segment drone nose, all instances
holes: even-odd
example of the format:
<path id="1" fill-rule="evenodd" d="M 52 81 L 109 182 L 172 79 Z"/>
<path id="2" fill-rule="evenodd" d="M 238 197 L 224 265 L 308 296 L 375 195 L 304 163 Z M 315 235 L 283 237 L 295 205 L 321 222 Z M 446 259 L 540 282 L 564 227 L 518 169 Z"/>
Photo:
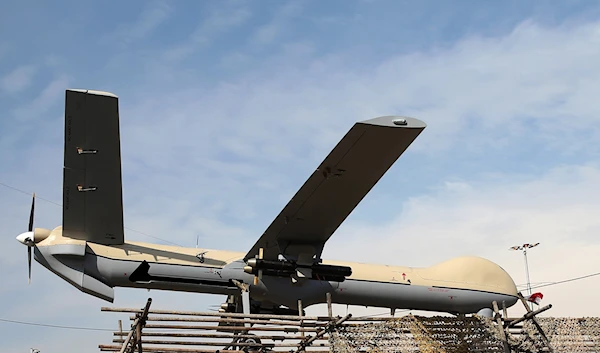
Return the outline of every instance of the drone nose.
<path id="1" fill-rule="evenodd" d="M 20 243 L 21 243 L 28 246 L 32 246 L 34 243 L 34 233 L 33 231 L 30 231 L 19 234 L 16 238 Z"/>

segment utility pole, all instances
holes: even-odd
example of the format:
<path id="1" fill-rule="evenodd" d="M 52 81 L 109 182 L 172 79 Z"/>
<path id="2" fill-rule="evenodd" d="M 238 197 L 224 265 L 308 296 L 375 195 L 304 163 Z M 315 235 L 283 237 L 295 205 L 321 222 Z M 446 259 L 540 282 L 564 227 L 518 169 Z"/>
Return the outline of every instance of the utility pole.
<path id="1" fill-rule="evenodd" d="M 532 243 L 534 244 L 527 243 L 509 248 L 509 250 L 522 250 L 523 252 L 524 257 L 525 267 L 527 286 L 527 291 L 528 295 L 532 294 L 530 278 L 528 266 L 527 251 L 527 249 L 529 249 L 537 246 L 541 243 L 537 242 L 539 243 Z M 533 303 L 530 304 L 532 311 L 533 309 Z"/>

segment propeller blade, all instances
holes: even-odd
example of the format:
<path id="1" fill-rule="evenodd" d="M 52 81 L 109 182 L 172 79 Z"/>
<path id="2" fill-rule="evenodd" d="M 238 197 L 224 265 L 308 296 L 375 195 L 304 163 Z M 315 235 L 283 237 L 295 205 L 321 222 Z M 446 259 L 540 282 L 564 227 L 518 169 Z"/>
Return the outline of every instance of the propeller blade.
<path id="1" fill-rule="evenodd" d="M 258 270 L 256 275 L 254 277 L 254 282 L 253 280 L 254 285 L 258 285 L 260 279 L 261 281 L 262 279 L 262 274 L 263 274 L 262 270 Z M 264 258 L 264 250 L 263 248 L 259 248 L 259 252 L 257 258 L 261 260 Z"/>
<path id="2" fill-rule="evenodd" d="M 34 217 L 35 199 L 35 193 L 33 193 L 32 203 L 31 208 L 30 214 L 28 231 L 31 232 L 33 229 Z"/>
<path id="3" fill-rule="evenodd" d="M 31 282 L 31 248 L 30 246 L 26 247 L 28 248 L 28 284 L 32 283 Z"/>

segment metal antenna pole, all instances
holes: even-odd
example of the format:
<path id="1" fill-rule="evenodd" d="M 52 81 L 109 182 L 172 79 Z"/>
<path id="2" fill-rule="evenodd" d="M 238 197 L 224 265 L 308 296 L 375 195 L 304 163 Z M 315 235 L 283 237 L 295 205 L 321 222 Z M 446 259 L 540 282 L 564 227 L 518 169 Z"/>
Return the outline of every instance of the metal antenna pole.
<path id="1" fill-rule="evenodd" d="M 539 243 L 529 244 L 530 243 L 511 247 L 509 250 L 521 250 L 523 251 L 525 266 L 526 277 L 527 285 L 526 283 L 527 288 L 527 292 L 530 296 L 532 293 L 528 264 L 527 253 L 527 249 L 532 248 L 539 245 Z M 530 304 L 530 305 L 533 311 L 533 303 Z"/>
<path id="2" fill-rule="evenodd" d="M 528 294 L 530 295 L 532 294 L 531 287 L 529 271 L 528 266 L 527 254 L 527 250 L 525 247 L 523 250 L 525 265 L 526 274 L 527 288 Z"/>
<path id="3" fill-rule="evenodd" d="M 532 293 L 530 279 L 529 271 L 528 266 L 527 253 L 527 249 L 526 246 L 523 250 L 525 265 L 526 274 L 527 288 L 528 294 L 531 295 Z M 529 303 L 530 306 L 533 311 L 533 303 Z"/>

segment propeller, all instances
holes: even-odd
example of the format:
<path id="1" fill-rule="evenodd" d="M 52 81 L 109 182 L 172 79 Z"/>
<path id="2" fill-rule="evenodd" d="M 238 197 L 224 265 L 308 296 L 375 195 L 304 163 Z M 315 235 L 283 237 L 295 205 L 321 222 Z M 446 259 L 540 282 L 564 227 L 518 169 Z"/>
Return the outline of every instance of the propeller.
<path id="1" fill-rule="evenodd" d="M 29 283 L 31 283 L 31 278 L 32 248 L 36 247 L 36 244 L 41 242 L 48 238 L 51 235 L 52 231 L 47 229 L 39 228 L 34 228 L 35 193 L 33 195 L 31 207 L 28 227 L 28 231 L 20 234 L 16 237 L 17 241 L 27 246 L 28 248 L 28 275 Z"/>
<path id="2" fill-rule="evenodd" d="M 31 247 L 26 248 L 28 249 L 28 284 L 32 283 L 31 282 L 31 251 Z"/>
<path id="3" fill-rule="evenodd" d="M 263 274 L 263 273 L 262 269 L 259 269 L 254 277 L 254 285 L 258 285 L 260 279 L 261 281 Z M 257 258 L 257 259 L 262 260 L 264 257 L 264 250 L 263 248 L 259 248 L 259 252 Z"/>
<path id="4" fill-rule="evenodd" d="M 28 227 L 28 231 L 19 235 L 16 239 L 20 242 L 28 247 L 28 283 L 32 282 L 31 281 L 31 267 L 32 247 L 35 246 L 34 231 L 33 225 L 34 225 L 35 196 L 35 192 L 33 195 Z"/>
<path id="5" fill-rule="evenodd" d="M 32 203 L 30 213 L 29 223 L 28 228 L 28 232 L 33 232 L 34 215 L 35 203 L 35 193 L 33 193 L 32 199 Z M 32 283 L 31 282 L 31 262 L 32 246 L 27 246 L 28 252 L 28 284 Z M 34 244 L 34 240 L 32 236 L 31 242 Z"/>

